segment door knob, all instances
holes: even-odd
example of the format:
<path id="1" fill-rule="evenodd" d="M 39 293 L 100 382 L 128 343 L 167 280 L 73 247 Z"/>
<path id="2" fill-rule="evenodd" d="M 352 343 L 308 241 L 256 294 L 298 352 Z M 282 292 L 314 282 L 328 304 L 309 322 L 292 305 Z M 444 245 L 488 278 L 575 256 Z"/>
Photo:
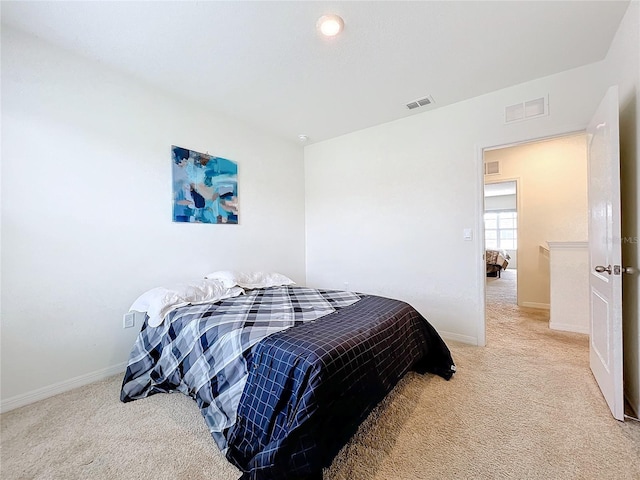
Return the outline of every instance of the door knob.
<path id="1" fill-rule="evenodd" d="M 630 274 L 634 274 L 638 272 L 638 271 L 636 268 L 632 267 L 622 267 L 622 269 L 623 273 Z"/>
<path id="2" fill-rule="evenodd" d="M 611 264 L 606 267 L 598 265 L 598 266 L 595 267 L 595 271 L 599 273 L 602 273 L 607 272 L 610 276 L 612 272 Z"/>

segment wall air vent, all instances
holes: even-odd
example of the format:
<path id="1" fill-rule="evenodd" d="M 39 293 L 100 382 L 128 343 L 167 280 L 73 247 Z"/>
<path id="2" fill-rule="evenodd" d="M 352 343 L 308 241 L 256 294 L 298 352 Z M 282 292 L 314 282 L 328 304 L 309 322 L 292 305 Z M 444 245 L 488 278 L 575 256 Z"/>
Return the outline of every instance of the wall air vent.
<path id="1" fill-rule="evenodd" d="M 484 174 L 487 175 L 495 175 L 500 174 L 500 162 L 498 161 L 492 161 L 490 162 L 485 162 L 484 165 Z"/>
<path id="2" fill-rule="evenodd" d="M 428 96 L 417 100 L 412 101 L 406 104 L 406 107 L 410 110 L 412 110 L 420 107 L 429 105 L 434 103 L 434 101 L 432 97 Z"/>
<path id="3" fill-rule="evenodd" d="M 505 107 L 505 123 L 510 123 L 534 118 L 547 115 L 549 114 L 548 105 L 548 96 L 544 97 L 541 97 Z"/>

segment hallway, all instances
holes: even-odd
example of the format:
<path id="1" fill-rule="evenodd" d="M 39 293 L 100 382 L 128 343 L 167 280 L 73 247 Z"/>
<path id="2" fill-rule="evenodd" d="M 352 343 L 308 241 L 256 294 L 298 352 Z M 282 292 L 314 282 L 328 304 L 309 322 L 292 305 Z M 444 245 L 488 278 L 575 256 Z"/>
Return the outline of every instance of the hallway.
<path id="1" fill-rule="evenodd" d="M 549 330 L 549 310 L 521 307 L 517 306 L 517 270 L 507 268 L 501 272 L 501 277 L 486 277 L 486 304 L 487 344 L 502 340 L 506 342 L 513 342 L 519 339 L 526 340 L 549 341 L 549 350 L 560 341 L 560 346 L 566 343 L 576 350 L 575 354 L 585 362 L 585 367 L 588 368 L 588 335 Z"/>

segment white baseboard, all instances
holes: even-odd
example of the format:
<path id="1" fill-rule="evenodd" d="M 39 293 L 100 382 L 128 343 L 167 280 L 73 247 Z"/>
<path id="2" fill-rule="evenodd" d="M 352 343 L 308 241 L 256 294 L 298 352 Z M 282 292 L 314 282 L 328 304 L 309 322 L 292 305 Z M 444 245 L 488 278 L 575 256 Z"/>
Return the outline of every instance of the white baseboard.
<path id="1" fill-rule="evenodd" d="M 549 322 L 549 328 L 553 330 L 565 331 L 578 333 L 585 334 L 589 335 L 589 326 L 584 327 L 578 326 L 572 324 L 568 324 L 553 322 Z"/>
<path id="2" fill-rule="evenodd" d="M 528 308 L 534 308 L 541 309 L 550 310 L 550 304 L 543 303 L 529 302 L 522 302 L 520 306 Z"/>
<path id="3" fill-rule="evenodd" d="M 113 375 L 126 371 L 127 361 L 122 363 L 76 377 L 44 387 L 0 401 L 0 413 L 4 413 L 9 411 L 53 396 L 68 391 L 106 378 Z"/>
<path id="4" fill-rule="evenodd" d="M 479 344 L 477 338 L 470 336 L 458 334 L 450 332 L 443 331 L 439 331 L 439 333 L 444 340 L 449 340 L 467 344 L 475 345 Z"/>

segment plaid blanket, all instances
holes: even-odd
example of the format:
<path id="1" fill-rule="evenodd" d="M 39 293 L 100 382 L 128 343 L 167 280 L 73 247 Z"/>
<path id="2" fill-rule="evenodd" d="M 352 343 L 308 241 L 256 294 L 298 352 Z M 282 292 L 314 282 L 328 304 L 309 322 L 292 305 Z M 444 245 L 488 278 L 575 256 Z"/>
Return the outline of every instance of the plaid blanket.
<path id="1" fill-rule="evenodd" d="M 214 439 L 224 453 L 227 447 L 226 433 L 236 423 L 236 413 L 248 375 L 252 347 L 267 336 L 317 319 L 360 300 L 360 296 L 354 293 L 297 287 L 275 287 L 248 291 L 245 295 L 217 303 L 183 307 L 171 313 L 160 327 L 152 328 L 145 322 L 132 350 L 121 389 L 121 401 L 127 402 L 161 392 L 179 391 L 195 399 Z"/>

